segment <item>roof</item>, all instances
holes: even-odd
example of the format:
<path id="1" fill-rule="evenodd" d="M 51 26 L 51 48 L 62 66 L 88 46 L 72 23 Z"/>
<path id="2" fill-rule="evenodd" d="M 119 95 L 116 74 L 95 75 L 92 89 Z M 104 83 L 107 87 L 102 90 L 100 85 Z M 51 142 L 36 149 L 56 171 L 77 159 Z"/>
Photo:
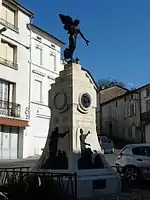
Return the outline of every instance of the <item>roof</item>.
<path id="1" fill-rule="evenodd" d="M 119 96 L 117 96 L 105 102 L 101 103 L 101 105 L 104 105 L 117 100 L 122 98 L 126 96 L 134 93 L 138 93 L 139 92 L 135 90 L 131 91 L 130 90 L 125 93 Z"/>
<path id="2" fill-rule="evenodd" d="M 103 103 L 101 103 L 101 105 L 105 105 L 106 104 L 117 100 L 131 94 L 138 93 L 140 89 L 141 90 L 145 88 L 150 87 L 150 84 L 147 84 L 142 86 L 138 88 L 135 88 L 137 89 L 130 91 L 132 90 L 128 90 L 126 93 L 111 99 Z"/>
<path id="3" fill-rule="evenodd" d="M 7 4 L 11 3 L 14 7 L 15 6 L 24 13 L 29 16 L 32 17 L 34 16 L 34 13 L 28 9 L 26 8 L 21 4 L 17 1 L 15 0 L 3 0 L 4 5 L 6 3 Z"/>
<path id="4" fill-rule="evenodd" d="M 107 88 L 105 88 L 103 89 L 99 87 L 98 90 L 99 91 L 107 90 L 112 88 L 113 87 L 118 87 L 127 91 L 131 91 L 130 90 L 124 87 L 117 84 L 114 85 Z"/>
<path id="5" fill-rule="evenodd" d="M 135 89 L 135 91 L 138 90 L 136 91 L 141 90 L 145 88 L 150 87 L 150 84 L 145 84 L 147 85 L 144 85 L 140 87 Z"/>
<path id="6" fill-rule="evenodd" d="M 54 39 L 60 46 L 63 46 L 65 43 L 58 38 L 52 35 L 41 28 L 35 25 L 36 24 L 31 24 L 31 23 L 27 25 L 28 29 L 34 30 L 39 32 L 40 33 L 44 35 L 42 36 L 46 36 L 46 37 Z"/>

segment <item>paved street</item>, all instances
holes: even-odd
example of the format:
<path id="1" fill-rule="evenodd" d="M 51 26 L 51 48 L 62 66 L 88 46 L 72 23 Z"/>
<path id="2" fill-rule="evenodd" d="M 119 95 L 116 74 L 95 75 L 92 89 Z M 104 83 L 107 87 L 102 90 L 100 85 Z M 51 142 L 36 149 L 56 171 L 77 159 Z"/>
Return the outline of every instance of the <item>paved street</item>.
<path id="1" fill-rule="evenodd" d="M 110 165 L 113 166 L 114 166 L 114 164 L 117 158 L 117 155 L 120 150 L 118 148 L 117 150 L 116 148 L 115 153 L 111 154 L 105 154 L 105 158 Z"/>
<path id="2" fill-rule="evenodd" d="M 11 167 L 30 167 L 34 166 L 35 162 L 36 164 L 37 159 L 39 159 L 39 156 L 35 157 L 25 159 L 9 160 L 0 160 L 0 168 Z M 105 154 L 105 157 L 108 163 L 112 166 L 113 166 L 115 161 L 117 157 L 117 153 L 120 151 L 117 149 L 114 154 Z"/>

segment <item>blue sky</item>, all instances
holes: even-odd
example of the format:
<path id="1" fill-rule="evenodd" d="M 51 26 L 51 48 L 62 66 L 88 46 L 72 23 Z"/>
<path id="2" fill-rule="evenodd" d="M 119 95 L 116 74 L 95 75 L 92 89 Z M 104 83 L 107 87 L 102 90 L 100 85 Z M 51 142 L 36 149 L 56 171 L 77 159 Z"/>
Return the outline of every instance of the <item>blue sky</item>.
<path id="1" fill-rule="evenodd" d="M 80 28 L 90 42 L 89 46 L 87 47 L 82 39 L 78 39 L 78 46 L 75 55 L 78 56 L 83 67 L 88 69 L 96 80 L 106 78 L 116 79 L 123 82 L 128 85 L 131 83 L 136 87 L 150 82 L 150 45 L 150 0 L 94 0 L 90 1 L 80 0 L 73 1 L 67 0 L 44 0 L 40 1 L 32 0 L 19 0 L 23 5 L 33 11 L 35 15 L 34 23 L 65 42 L 67 42 L 67 35 L 64 30 L 58 17 L 59 13 L 70 15 L 74 18 L 79 18 L 81 22 Z"/>

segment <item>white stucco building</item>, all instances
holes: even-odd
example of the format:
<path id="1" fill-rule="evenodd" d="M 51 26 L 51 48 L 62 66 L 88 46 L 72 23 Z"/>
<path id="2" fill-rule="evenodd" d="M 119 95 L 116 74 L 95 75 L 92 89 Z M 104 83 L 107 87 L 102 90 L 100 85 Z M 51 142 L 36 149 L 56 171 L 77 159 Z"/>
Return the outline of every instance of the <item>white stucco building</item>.
<path id="1" fill-rule="evenodd" d="M 11 0 L 0 0 L 0 159 L 5 159 L 22 158 L 23 154 L 23 150 L 28 142 L 27 135 L 28 120 L 27 111 L 30 104 L 29 101 L 29 67 L 28 60 L 30 44 L 30 40 L 28 39 L 28 35 L 29 31 L 25 26 L 30 23 L 33 15 L 33 13 L 28 10 L 21 5 L 17 1 Z"/>
<path id="2" fill-rule="evenodd" d="M 32 24 L 28 24 L 29 36 L 30 45 L 29 60 L 29 77 L 30 93 L 29 98 L 30 104 L 29 108 L 30 118 L 30 125 L 28 129 L 28 141 L 26 144 L 26 150 L 24 150 L 24 157 L 35 155 L 39 155 L 42 153 L 42 149 L 44 148 L 48 132 L 50 117 L 50 111 L 48 107 L 48 92 L 52 83 L 54 83 L 55 79 L 59 74 L 59 71 L 64 69 L 60 59 L 61 55 L 61 48 L 64 43 L 57 38 L 51 35 L 45 31 L 38 27 Z"/>

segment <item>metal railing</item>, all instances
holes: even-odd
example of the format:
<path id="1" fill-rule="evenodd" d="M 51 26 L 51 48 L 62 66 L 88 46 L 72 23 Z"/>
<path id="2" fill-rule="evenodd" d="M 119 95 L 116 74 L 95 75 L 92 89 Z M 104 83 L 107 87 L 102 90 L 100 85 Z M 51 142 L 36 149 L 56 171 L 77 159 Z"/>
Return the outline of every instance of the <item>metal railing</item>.
<path id="1" fill-rule="evenodd" d="M 141 113 L 141 119 L 144 119 L 142 120 L 146 119 L 150 119 L 150 111 L 146 111 L 148 112 Z"/>
<path id="2" fill-rule="evenodd" d="M 77 197 L 77 174 L 75 173 L 55 173 L 44 171 L 32 171 L 31 168 L 27 167 L 21 167 L 23 168 L 18 167 L 20 168 L 0 168 L 0 192 L 4 192 L 8 193 L 9 196 L 14 199 L 22 199 L 25 194 L 27 199 L 31 197 L 32 194 L 36 200 L 36 195 L 43 197 L 41 199 L 55 197 L 59 199 L 60 197 L 64 196 L 64 200 L 68 195 L 72 199 L 76 199 Z"/>
<path id="3" fill-rule="evenodd" d="M 18 26 L 15 25 L 10 23 L 4 19 L 0 18 L 0 23 L 8 27 L 17 31 L 18 32 L 19 31 Z"/>
<path id="4" fill-rule="evenodd" d="M 21 105 L 20 104 L 12 103 L 13 102 L 4 101 L 0 100 L 0 115 L 15 117 L 20 118 L 21 109 Z"/>
<path id="5" fill-rule="evenodd" d="M 8 193 L 9 200 L 13 199 L 17 200 L 24 199 L 62 199 L 66 200 L 69 196 L 70 198 L 68 199 L 74 200 L 72 199 L 77 199 L 77 174 L 75 173 L 55 173 L 44 171 L 32 171 L 32 169 L 28 167 L 16 167 L 14 168 L 0 168 L 0 191 Z M 97 197 L 94 198 L 94 200 L 146 200 L 150 200 L 150 190 L 144 190 L 134 189 L 130 187 L 127 191 L 121 192 L 117 194 L 102 194 Z"/>
<path id="6" fill-rule="evenodd" d="M 3 58 L 0 57 L 0 63 L 5 65 L 16 70 L 18 69 L 18 64 L 14 62 L 12 62 Z"/>

